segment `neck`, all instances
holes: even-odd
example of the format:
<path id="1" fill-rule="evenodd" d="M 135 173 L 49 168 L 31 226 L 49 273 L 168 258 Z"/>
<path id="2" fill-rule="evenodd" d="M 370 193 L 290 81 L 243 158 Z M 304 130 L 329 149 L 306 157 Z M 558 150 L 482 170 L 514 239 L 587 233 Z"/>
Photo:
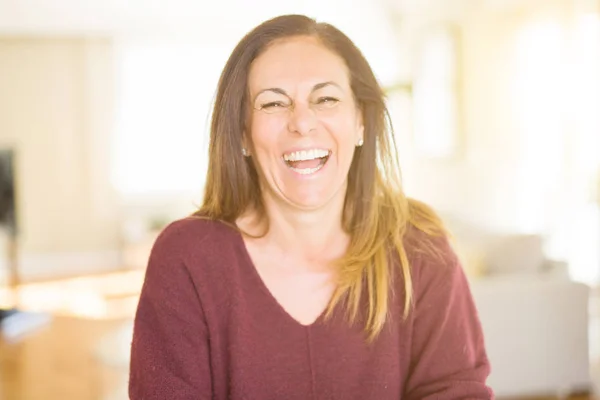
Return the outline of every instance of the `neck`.
<path id="1" fill-rule="evenodd" d="M 344 231 L 342 225 L 342 218 L 344 203 L 344 190 L 320 208 L 312 210 L 300 210 L 291 206 L 268 195 L 264 196 L 264 202 L 269 222 L 269 229 L 263 240 L 271 246 L 275 246 L 281 251 L 291 255 L 295 254 L 305 259 L 335 259 L 341 257 L 345 251 L 348 241 L 348 236 Z"/>

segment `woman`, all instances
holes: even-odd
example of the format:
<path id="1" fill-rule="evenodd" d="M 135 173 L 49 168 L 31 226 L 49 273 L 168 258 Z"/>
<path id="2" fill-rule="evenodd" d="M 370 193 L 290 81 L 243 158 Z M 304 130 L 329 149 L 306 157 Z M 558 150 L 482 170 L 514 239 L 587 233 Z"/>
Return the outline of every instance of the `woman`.
<path id="1" fill-rule="evenodd" d="M 152 251 L 136 317 L 131 362 L 130 391 L 131 399 L 261 399 L 490 399 L 493 393 L 485 384 L 489 369 L 480 325 L 463 271 L 447 240 L 441 222 L 429 208 L 402 195 L 391 134 L 387 131 L 384 96 L 367 62 L 351 41 L 334 27 L 302 16 L 282 16 L 261 24 L 242 39 L 229 58 L 219 82 L 212 123 L 208 174 L 203 205 L 194 216 L 169 225 L 158 239 Z"/>

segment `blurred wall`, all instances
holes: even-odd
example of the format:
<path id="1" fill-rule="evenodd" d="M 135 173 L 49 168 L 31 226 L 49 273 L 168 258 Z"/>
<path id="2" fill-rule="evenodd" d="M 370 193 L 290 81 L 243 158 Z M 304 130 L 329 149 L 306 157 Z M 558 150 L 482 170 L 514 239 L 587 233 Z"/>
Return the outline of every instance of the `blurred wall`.
<path id="1" fill-rule="evenodd" d="M 572 2 L 565 0 L 555 0 L 506 10 L 478 8 L 468 9 L 458 17 L 454 16 L 443 22 L 455 24 L 459 31 L 461 75 L 458 94 L 462 107 L 461 112 L 462 124 L 459 130 L 459 150 L 455 156 L 447 159 L 430 159 L 416 154 L 411 146 L 410 133 L 401 133 L 401 153 L 407 190 L 412 195 L 427 201 L 446 214 L 471 221 L 490 229 L 509 231 L 541 231 L 552 226 L 552 217 L 560 203 L 566 177 L 560 174 L 564 169 L 564 142 L 569 132 L 563 122 L 560 106 L 566 100 L 557 83 L 560 77 L 551 75 L 558 65 L 544 65 L 539 70 L 529 71 L 528 79 L 549 78 L 546 84 L 535 88 L 537 98 L 550 99 L 545 111 L 520 101 L 529 94 L 520 74 L 518 37 L 527 26 L 549 18 L 562 23 L 572 14 Z M 440 22 L 415 15 L 399 32 L 404 44 L 402 51 L 414 57 L 414 41 L 427 27 Z M 564 62 L 562 50 L 558 42 L 555 46 L 555 55 L 541 54 L 552 62 Z M 403 124 L 406 131 L 413 128 L 408 124 Z M 528 119 L 522 119 L 524 112 Z"/>
<path id="2" fill-rule="evenodd" d="M 104 39 L 92 39 L 5 37 L 0 39 L 0 146 L 12 146 L 17 152 L 16 172 L 17 176 L 18 218 L 20 229 L 21 270 L 24 277 L 77 272 L 79 269 L 113 267 L 119 262 L 117 250 L 119 241 L 117 220 L 118 211 L 109 181 L 109 163 L 112 127 L 113 73 L 111 41 Z"/>

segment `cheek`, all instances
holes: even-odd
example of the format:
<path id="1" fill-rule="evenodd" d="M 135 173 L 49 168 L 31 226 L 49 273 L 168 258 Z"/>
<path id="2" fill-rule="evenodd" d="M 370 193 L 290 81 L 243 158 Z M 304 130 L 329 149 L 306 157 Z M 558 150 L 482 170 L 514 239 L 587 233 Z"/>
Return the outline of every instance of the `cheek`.
<path id="1" fill-rule="evenodd" d="M 276 145 L 277 139 L 285 126 L 285 121 L 281 118 L 271 118 L 257 117 L 252 121 L 251 128 L 251 136 L 253 144 L 256 150 L 265 150 Z"/>
<path id="2" fill-rule="evenodd" d="M 253 154 L 255 167 L 259 170 L 259 174 L 268 180 L 271 173 L 274 169 L 274 165 L 278 162 L 279 141 L 283 137 L 281 133 L 283 128 L 285 128 L 284 121 L 280 118 L 273 118 L 270 115 L 269 118 L 257 117 L 251 122 L 251 137 L 253 148 Z"/>
<path id="3" fill-rule="evenodd" d="M 356 127 L 351 116 L 337 116 L 333 118 L 323 119 L 323 124 L 332 136 L 336 143 L 340 151 L 347 153 L 349 149 L 353 151 L 356 142 L 357 132 Z"/>

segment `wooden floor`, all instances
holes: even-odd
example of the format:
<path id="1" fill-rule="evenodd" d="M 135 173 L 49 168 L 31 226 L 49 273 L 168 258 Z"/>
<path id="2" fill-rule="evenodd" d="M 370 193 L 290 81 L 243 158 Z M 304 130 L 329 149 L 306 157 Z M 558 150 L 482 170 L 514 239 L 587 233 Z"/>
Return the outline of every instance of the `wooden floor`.
<path id="1" fill-rule="evenodd" d="M 127 379 L 127 368 L 123 366 L 115 366 L 105 365 L 94 353 L 103 337 L 119 328 L 124 322 L 117 320 L 113 321 L 58 317 L 47 326 L 16 343 L 7 343 L 0 340 L 0 400 L 71 400 L 123 400 L 128 399 L 123 391 Z"/>
<path id="2" fill-rule="evenodd" d="M 123 326 L 132 321 L 143 278 L 143 271 L 122 271 L 114 273 L 24 284 L 19 287 L 17 298 L 19 308 L 29 311 L 49 312 L 53 317 L 49 325 L 15 343 L 8 343 L 0 338 L 0 400 L 128 400 L 126 389 L 129 368 L 124 362 L 107 364 L 97 356 L 99 346 L 112 334 L 121 331 Z M 7 307 L 9 299 L 16 297 L 0 290 L 0 305 Z M 119 350 L 121 354 L 128 352 L 126 348 Z"/>
<path id="3" fill-rule="evenodd" d="M 597 400 L 597 398 L 592 396 L 586 395 L 574 395 L 576 396 L 565 397 L 567 398 L 561 397 L 563 398 L 555 397 L 523 397 L 511 398 L 507 398 L 497 399 L 500 400 Z"/>

